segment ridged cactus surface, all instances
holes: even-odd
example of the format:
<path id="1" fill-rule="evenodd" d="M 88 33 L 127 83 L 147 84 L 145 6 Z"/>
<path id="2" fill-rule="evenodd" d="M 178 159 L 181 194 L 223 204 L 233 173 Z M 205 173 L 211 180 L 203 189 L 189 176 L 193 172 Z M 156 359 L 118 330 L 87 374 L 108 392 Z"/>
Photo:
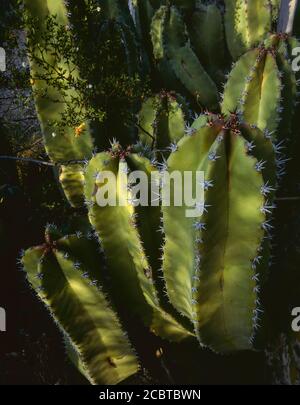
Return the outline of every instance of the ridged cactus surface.
<path id="1" fill-rule="evenodd" d="M 73 235 L 57 239 L 52 239 L 51 228 L 46 230 L 46 244 L 27 250 L 22 260 L 29 282 L 40 298 L 50 310 L 54 319 L 58 323 L 69 340 L 69 344 L 73 345 L 73 358 L 77 359 L 79 368 L 90 381 L 95 384 L 117 384 L 138 371 L 139 366 L 135 355 L 115 313 L 108 302 L 106 296 L 101 290 L 99 282 L 103 276 L 98 262 L 90 257 L 89 241 L 85 240 L 78 243 L 78 236 Z M 83 250 L 78 256 L 78 245 Z"/>

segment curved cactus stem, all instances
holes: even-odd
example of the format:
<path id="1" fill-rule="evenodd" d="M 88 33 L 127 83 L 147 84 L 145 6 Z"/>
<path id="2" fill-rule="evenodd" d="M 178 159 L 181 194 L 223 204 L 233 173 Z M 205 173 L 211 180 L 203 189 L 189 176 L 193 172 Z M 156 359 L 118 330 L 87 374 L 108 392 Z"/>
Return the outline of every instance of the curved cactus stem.
<path id="1" fill-rule="evenodd" d="M 90 377 L 86 371 L 86 369 L 83 363 L 82 363 L 80 355 L 72 341 L 68 335 L 62 331 L 63 332 L 63 336 L 65 351 L 69 359 L 73 365 L 89 382 L 93 384 L 93 382 Z"/>
<path id="2" fill-rule="evenodd" d="M 245 2 L 247 6 L 246 9 L 247 19 L 248 17 L 249 41 L 248 46 L 253 46 L 257 44 L 263 40 L 267 33 L 271 31 L 272 26 L 272 22 L 271 5 L 269 0 L 253 0 Z"/>
<path id="3" fill-rule="evenodd" d="M 156 204 L 151 205 L 152 199 L 156 200 L 158 196 L 151 195 L 151 188 L 152 184 L 158 177 L 157 169 L 153 166 L 149 160 L 136 154 L 131 154 L 127 159 L 128 167 L 130 171 L 139 171 L 146 174 L 148 181 L 148 186 L 147 190 L 148 194 L 148 206 L 139 205 L 133 208 L 136 215 L 136 226 L 143 244 L 143 248 L 153 271 L 152 274 L 156 286 L 159 278 L 158 272 L 161 266 L 160 259 L 160 249 L 162 244 L 163 236 L 159 231 L 161 223 L 161 209 L 159 201 L 158 199 Z"/>
<path id="4" fill-rule="evenodd" d="M 233 68 L 228 77 L 228 80 L 225 86 L 224 91 L 224 96 L 222 104 L 222 112 L 227 115 L 235 111 L 239 108 L 242 95 L 245 88 L 247 82 L 247 78 L 251 72 L 251 68 L 254 66 L 259 55 L 259 50 L 253 50 L 248 52 L 239 59 L 233 66 Z"/>
<path id="5" fill-rule="evenodd" d="M 223 72 L 225 63 L 225 51 L 226 47 L 225 43 L 222 14 L 216 4 L 208 4 L 210 5 L 200 7 L 194 11 L 188 24 L 188 28 L 191 38 L 191 42 L 200 61 L 206 70 L 216 83 L 220 83 L 224 81 L 224 76 Z"/>
<path id="6" fill-rule="evenodd" d="M 196 327 L 199 332 L 200 341 L 217 352 L 225 352 L 252 349 L 251 339 L 254 331 L 257 293 L 255 291 L 256 283 L 253 277 L 254 273 L 251 264 L 258 254 L 258 249 L 262 242 L 264 234 L 261 226 L 266 218 L 260 209 L 264 204 L 264 199 L 260 191 L 263 184 L 262 175 L 255 170 L 256 159 L 247 155 L 244 140 L 235 134 L 227 133 L 224 141 L 216 145 L 216 153 L 221 158 L 210 162 L 207 169 L 209 178 L 214 183 L 214 187 L 206 191 L 205 202 L 211 207 L 202 219 L 206 226 L 200 235 L 202 242 L 199 246 L 199 251 L 201 259 L 199 278 L 193 286 L 198 289 L 194 295 L 196 318 Z M 220 219 L 216 225 L 216 216 Z"/>
<path id="7" fill-rule="evenodd" d="M 282 55 L 282 50 L 283 46 L 279 47 L 274 55 L 268 48 L 255 49 L 248 52 L 238 60 L 229 76 L 224 92 L 224 97 L 222 105 L 222 112 L 227 115 L 234 111 L 237 111 L 242 114 L 246 122 L 252 125 L 256 125 L 263 131 L 267 130 L 276 137 L 280 127 L 287 132 L 287 128 L 283 125 L 279 125 L 285 115 L 291 116 L 293 109 L 285 110 L 281 102 L 286 103 L 294 103 L 295 99 L 295 90 L 291 89 L 293 81 L 296 85 L 294 74 L 290 70 L 288 75 L 287 66 L 283 66 Z M 285 90 L 291 98 L 290 102 L 283 99 L 285 82 L 288 86 Z M 283 71 L 279 70 L 282 66 Z"/>
<path id="8" fill-rule="evenodd" d="M 238 59 L 241 55 L 245 53 L 246 50 L 241 33 L 238 31 L 238 27 L 242 22 L 243 10 L 240 3 L 240 0 L 225 0 L 226 9 L 225 18 L 225 23 L 227 43 L 230 52 L 234 60 Z"/>
<path id="9" fill-rule="evenodd" d="M 174 340 L 180 340 L 190 332 L 192 333 L 192 329 L 185 319 L 181 317 L 170 303 L 165 293 L 165 283 L 162 276 L 161 260 L 164 237 L 161 231 L 162 217 L 160 202 L 157 195 L 152 193 L 152 187 L 154 183 L 160 180 L 157 170 L 149 160 L 132 153 L 127 159 L 129 167 L 131 171 L 141 171 L 147 174 L 148 180 L 149 206 L 138 206 L 134 208 L 136 216 L 136 225 L 142 241 L 144 250 L 152 270 L 152 274 L 156 289 L 160 305 L 163 311 L 158 316 L 154 313 L 152 324 L 153 331 L 157 330 L 157 334 L 161 337 Z M 173 329 L 172 333 L 168 332 L 168 328 Z M 171 338 L 174 333 L 175 338 Z M 184 325 L 181 329 L 180 324 Z"/>
<path id="10" fill-rule="evenodd" d="M 132 253 L 131 249 L 134 249 L 139 243 L 132 221 L 133 209 L 129 207 L 112 206 L 100 207 L 97 203 L 97 196 L 98 188 L 101 184 L 97 185 L 97 176 L 102 172 L 109 172 L 118 178 L 119 174 L 119 160 L 111 158 L 110 154 L 104 152 L 93 157 L 87 166 L 85 175 L 86 181 L 85 192 L 89 213 L 90 222 L 97 232 L 99 239 L 103 246 L 112 277 L 113 288 L 116 288 L 123 293 L 119 295 L 122 300 L 131 306 L 145 318 L 148 319 L 151 315 L 151 310 L 145 301 L 138 277 L 135 267 L 135 261 L 142 260 L 138 251 Z M 145 279 L 144 282 L 148 280 L 144 273 L 144 267 L 147 268 L 147 262 L 143 266 L 139 262 L 139 269 Z M 113 197 L 117 197 L 119 192 L 115 187 L 111 191 Z M 123 285 L 127 285 L 125 292 Z"/>
<path id="11" fill-rule="evenodd" d="M 37 277 L 38 271 L 38 266 L 43 257 L 44 253 L 44 250 L 42 246 L 38 246 L 40 247 L 34 247 L 29 249 L 25 251 L 24 255 L 22 258 L 22 264 L 26 273 L 27 278 L 30 283 L 32 287 L 37 293 L 40 299 L 43 296 L 40 291 L 41 283 L 40 279 Z"/>
<path id="12" fill-rule="evenodd" d="M 37 111 L 42 128 L 45 141 L 46 150 L 50 158 L 55 162 L 62 162 L 72 160 L 79 160 L 91 157 L 93 146 L 93 142 L 89 132 L 88 123 L 81 123 L 85 129 L 80 136 L 76 136 L 76 128 L 64 128 L 63 132 L 57 130 L 55 123 L 60 122 L 63 114 L 68 107 L 68 103 L 77 94 L 75 90 L 69 88 L 66 90 L 58 90 L 42 79 L 47 74 L 34 58 L 31 58 L 31 70 Z M 73 76 L 79 75 L 77 69 L 69 64 L 65 61 L 57 61 L 54 55 L 53 50 L 48 48 L 46 52 L 40 50 L 43 46 L 43 36 L 46 32 L 47 28 L 47 19 L 52 16 L 59 25 L 68 26 L 67 11 L 63 1 L 25 0 L 25 8 L 29 16 L 33 18 L 37 27 L 34 38 L 29 38 L 29 46 L 35 57 L 45 60 L 48 65 L 52 67 L 53 72 L 64 72 Z"/>
<path id="13" fill-rule="evenodd" d="M 151 39 L 151 33 L 150 35 L 152 19 L 156 11 L 156 10 L 153 4 L 150 0 L 136 0 L 134 5 L 136 25 L 138 30 L 145 45 L 148 55 L 153 55 L 153 45 Z"/>
<path id="14" fill-rule="evenodd" d="M 259 44 L 264 38 L 267 33 L 271 31 L 272 25 L 273 15 L 275 12 L 274 7 L 269 0 L 225 0 L 226 7 L 225 24 L 228 47 L 234 60 L 238 59 L 243 54 L 254 46 Z"/>
<path id="15" fill-rule="evenodd" d="M 139 138 L 144 144 L 152 146 L 155 142 L 154 135 L 154 124 L 156 119 L 157 113 L 157 105 L 158 101 L 157 97 L 150 97 L 143 103 L 139 115 Z"/>
<path id="16" fill-rule="evenodd" d="M 157 68 L 166 86 L 183 94 L 186 90 L 174 72 L 168 58 L 166 46 L 166 32 L 168 13 L 168 7 L 163 5 L 154 13 L 151 24 L 151 29 L 150 33 L 154 58 L 157 64 Z"/>
<path id="17" fill-rule="evenodd" d="M 166 6 L 161 6 L 156 12 L 153 16 L 151 24 L 151 37 L 153 49 L 153 53 L 156 60 L 162 60 L 165 56 L 164 34 L 167 15 L 168 9 Z"/>
<path id="18" fill-rule="evenodd" d="M 262 130 L 268 129 L 272 132 L 277 130 L 280 116 L 281 82 L 276 60 L 271 54 L 267 54 L 266 56 L 261 58 L 253 68 L 255 69 L 253 76 L 251 74 L 251 81 L 245 86 L 245 96 L 243 98 L 241 109 L 243 112 L 245 120 L 250 124 L 255 124 Z"/>
<path id="19" fill-rule="evenodd" d="M 186 27 L 176 7 L 172 6 L 169 13 L 169 17 L 166 23 L 165 45 L 167 54 L 174 72 L 178 79 L 192 96 L 201 104 L 205 107 L 216 108 L 218 101 L 218 95 L 217 88 L 215 84 L 204 69 L 189 44 Z"/>
<path id="20" fill-rule="evenodd" d="M 194 219 L 186 217 L 186 206 L 171 206 L 167 207 L 163 207 L 163 216 L 165 235 L 165 241 L 163 259 L 163 272 L 166 283 L 167 291 L 170 301 L 179 313 L 192 320 L 193 311 L 191 302 L 192 292 L 192 279 L 194 275 L 194 269 L 196 258 L 194 246 L 196 237 L 196 231 L 193 225 Z M 173 173 L 177 170 L 182 176 L 184 171 L 201 171 L 209 150 L 217 135 L 220 129 L 205 127 L 197 132 L 192 136 L 185 136 L 178 144 L 178 150 L 170 155 L 168 162 L 168 169 L 169 173 Z M 174 192 L 174 190 L 171 190 L 171 199 Z"/>
<path id="21" fill-rule="evenodd" d="M 137 360 L 114 312 L 110 307 L 105 296 L 94 283 L 90 277 L 89 270 L 85 263 L 78 263 L 76 258 L 60 250 L 60 239 L 52 247 L 48 246 L 40 248 L 43 252 L 42 256 L 37 255 L 33 249 L 27 251 L 23 259 L 24 266 L 29 276 L 29 280 L 43 301 L 50 310 L 54 319 L 71 340 L 74 347 L 79 368 L 92 383 L 99 384 L 117 384 L 138 371 L 139 367 Z M 37 267 L 31 266 L 38 256 Z"/>
<path id="22" fill-rule="evenodd" d="M 161 151 L 165 151 L 171 144 L 175 144 L 184 136 L 185 128 L 185 116 L 183 111 L 176 98 L 173 94 L 160 94 L 154 97 L 151 97 L 144 102 L 139 117 L 139 136 L 142 143 L 156 148 Z"/>
<path id="23" fill-rule="evenodd" d="M 167 336 L 171 340 L 179 340 L 191 335 L 172 318 L 162 310 L 154 283 L 153 276 L 153 270 L 146 255 L 136 222 L 134 207 L 127 200 L 127 189 L 122 191 L 120 177 L 127 172 L 127 162 L 114 158 L 108 153 L 102 153 L 97 155 L 92 159 L 87 167 L 85 192 L 89 211 L 89 218 L 99 237 L 105 252 L 111 278 L 112 292 L 117 303 L 129 305 L 132 311 L 140 316 L 147 325 L 151 325 L 155 319 L 155 332 L 160 335 Z M 100 175 L 109 172 L 118 180 L 110 189 L 111 194 L 116 200 L 116 206 L 98 206 L 98 191 L 104 186 Z M 124 205 L 119 204 L 122 197 Z"/>
<path id="24" fill-rule="evenodd" d="M 264 259 L 265 263 L 269 256 L 268 244 L 264 242 L 268 232 L 266 225 L 273 207 L 272 203 L 277 183 L 276 177 L 275 151 L 270 139 L 265 137 L 261 131 L 242 124 L 238 129 L 231 124 L 212 115 L 206 127 L 201 126 L 193 135 L 182 139 L 178 145 L 178 150 L 168 158 L 168 171 L 205 171 L 204 192 L 204 214 L 199 218 L 186 218 L 185 207 L 164 207 L 165 246 L 163 268 L 170 300 L 179 312 L 187 316 L 193 323 L 200 342 L 218 352 L 227 352 L 253 348 L 255 333 L 258 328 L 260 316 L 259 293 L 266 271 L 260 264 Z M 243 291 L 242 295 L 235 292 L 237 288 Z M 180 229 L 180 234 L 175 230 Z"/>
<path id="25" fill-rule="evenodd" d="M 75 165 L 61 166 L 60 170 L 59 179 L 65 195 L 70 203 L 74 208 L 81 208 L 84 204 L 84 176 L 83 169 L 82 165 L 76 164 Z"/>

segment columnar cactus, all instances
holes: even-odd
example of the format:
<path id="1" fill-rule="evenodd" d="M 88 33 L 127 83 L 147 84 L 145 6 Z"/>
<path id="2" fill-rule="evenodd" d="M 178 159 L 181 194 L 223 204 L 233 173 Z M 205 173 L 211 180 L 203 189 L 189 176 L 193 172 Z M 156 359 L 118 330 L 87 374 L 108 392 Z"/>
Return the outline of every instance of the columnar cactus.
<path id="1" fill-rule="evenodd" d="M 207 125 L 179 142 L 177 151 L 170 155 L 168 165 L 170 172 L 203 170 L 206 175 L 203 185 L 205 196 L 204 215 L 199 219 L 187 218 L 185 214 L 186 207 L 164 207 L 165 243 L 163 269 L 170 300 L 176 308 L 194 323 L 195 331 L 201 343 L 210 347 L 215 351 L 222 352 L 251 348 L 254 342 L 255 331 L 258 327 L 262 312 L 259 297 L 261 279 L 266 268 L 260 264 L 265 261 L 269 251 L 264 243 L 269 234 L 269 215 L 273 209 L 273 192 L 276 186 L 275 163 L 275 153 L 270 140 L 265 139 L 262 132 L 239 123 L 236 115 L 232 115 L 228 120 L 217 117 L 209 121 Z M 244 293 L 236 294 L 237 288 Z M 177 232 L 180 223 L 181 232 Z"/>
<path id="2" fill-rule="evenodd" d="M 276 193 L 284 173 L 284 166 L 288 158 L 282 156 L 283 140 L 293 136 L 292 121 L 297 100 L 297 77 L 291 66 L 292 49 L 298 45 L 297 40 L 286 33 L 275 32 L 280 2 L 276 0 L 225 0 L 225 11 L 217 2 L 138 0 L 127 3 L 120 0 L 76 2 L 25 0 L 26 9 L 39 20 L 41 30 L 30 41 L 40 42 L 40 33 L 48 30 L 44 21 L 49 15 L 56 16 L 58 23 L 74 32 L 79 48 L 89 61 L 92 56 L 80 35 L 93 35 L 81 27 L 80 11 L 92 3 L 93 10 L 99 13 L 104 33 L 110 26 L 120 34 L 126 55 L 124 64 L 130 74 L 149 79 L 151 91 L 132 108 L 131 139 L 114 132 L 103 135 L 101 125 L 89 125 L 88 114 L 76 129 L 60 125 L 75 93 L 82 91 L 62 87 L 59 92 L 46 77 L 36 60 L 45 56 L 59 74 L 71 74 L 78 67 L 62 64 L 53 59 L 52 48 L 45 54 L 32 55 L 33 86 L 36 91 L 36 102 L 49 156 L 60 168 L 60 180 L 66 195 L 74 208 L 85 204 L 89 221 L 104 252 L 106 268 L 95 252 L 95 245 L 84 237 L 57 235 L 47 229 L 45 245 L 26 251 L 23 261 L 30 283 L 47 306 L 67 336 L 70 356 L 92 383 L 117 383 L 137 372 L 139 365 L 118 318 L 124 307 L 142 319 L 152 332 L 165 339 L 179 343 L 193 338 L 219 354 L 258 348 L 259 333 L 269 318 L 265 311 L 261 292 L 267 288 Z M 199 171 L 206 173 L 201 185 L 205 202 L 195 202 L 195 208 L 204 212 L 200 218 L 186 217 L 186 204 L 163 206 L 159 193 L 154 196 L 150 187 L 142 189 L 134 178 L 122 189 L 122 178 L 138 170 L 150 183 L 156 180 L 164 192 L 163 174 L 191 172 L 194 178 Z M 135 198 L 137 191 L 147 196 L 148 206 L 139 206 Z M 224 86 L 224 94 L 219 94 L 229 64 L 233 62 L 233 67 Z M 115 116 L 110 110 L 110 128 L 114 127 Z M 112 187 L 107 180 L 108 172 L 115 180 Z M 94 144 L 103 145 L 99 153 L 94 150 Z M 262 333 L 265 347 L 267 334 Z M 171 202 L 176 190 L 171 190 Z M 85 74 L 78 68 L 78 75 Z M 226 38 L 223 31 L 224 18 Z"/>
<path id="3" fill-rule="evenodd" d="M 54 319 L 58 323 L 72 348 L 73 360 L 77 359 L 77 365 L 81 372 L 93 383 L 105 383 L 115 384 L 125 379 L 138 371 L 139 365 L 135 355 L 115 313 L 108 302 L 104 293 L 101 289 L 99 283 L 103 275 L 99 269 L 99 259 L 89 240 L 85 239 L 80 235 L 72 235 L 60 238 L 49 226 L 46 230 L 45 241 L 43 245 L 30 249 L 23 256 L 22 261 L 27 273 L 29 281 L 42 301 L 48 306 Z"/>
<path id="4" fill-rule="evenodd" d="M 281 128 L 282 136 L 286 138 L 291 128 L 293 113 L 295 109 L 297 94 L 297 83 L 296 76 L 292 69 L 291 61 L 292 55 L 292 49 L 297 46 L 297 41 L 286 34 L 272 34 L 257 48 L 252 49 L 246 53 L 237 61 L 229 75 L 229 79 L 225 86 L 224 97 L 222 105 L 222 110 L 226 115 L 232 111 L 239 111 L 248 123 L 256 125 L 262 130 L 276 138 L 277 129 Z"/>

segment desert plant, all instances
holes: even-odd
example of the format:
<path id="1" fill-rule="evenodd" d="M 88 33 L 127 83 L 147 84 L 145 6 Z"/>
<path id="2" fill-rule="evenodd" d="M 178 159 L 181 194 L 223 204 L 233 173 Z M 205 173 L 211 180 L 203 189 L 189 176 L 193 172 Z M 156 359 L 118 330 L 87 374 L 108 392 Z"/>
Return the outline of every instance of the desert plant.
<path id="1" fill-rule="evenodd" d="M 153 333 L 174 342 L 197 339 L 200 345 L 219 353 L 271 348 L 279 334 L 265 299 L 269 284 L 276 198 L 299 126 L 294 121 L 297 98 L 297 77 L 291 66 L 292 51 L 298 44 L 288 31 L 293 15 L 277 33 L 280 1 L 230 0 L 223 2 L 135 0 L 128 3 L 120 0 L 52 1 L 24 0 L 33 91 L 49 157 L 60 170 L 59 180 L 73 208 L 85 205 L 90 224 L 81 232 L 65 236 L 51 226 L 46 229 L 45 244 L 28 250 L 21 260 L 30 283 L 58 323 L 67 341 L 69 355 L 82 373 L 93 383 L 119 383 L 139 370 L 137 357 L 122 329 L 122 312 L 124 308 L 140 317 Z M 186 206 L 154 204 L 148 189 L 148 207 L 135 205 L 136 185 L 131 183 L 125 191 L 119 189 L 121 175 L 140 170 L 151 183 L 152 175 L 204 171 L 205 179 L 202 184 L 205 202 L 200 208 L 204 214 L 198 219 L 185 217 Z M 120 84 L 123 92 L 115 111 L 111 110 L 113 94 L 102 95 L 101 63 L 89 48 L 87 40 L 92 38 L 96 26 L 99 32 L 98 43 L 107 39 L 108 33 L 114 33 L 113 40 L 121 44 L 122 68 L 108 79 Z M 108 171 L 118 180 L 109 195 L 116 201 L 125 200 L 123 205 L 99 206 L 96 196 L 106 188 L 100 173 Z M 68 59 L 60 39 L 49 34 L 52 30 L 63 35 L 67 29 L 70 49 L 75 46 L 80 55 L 77 59 Z M 131 102 L 118 118 L 126 91 Z M 294 352 L 289 350 L 293 365 L 293 383 L 297 367 Z M 87 72 L 83 67 L 83 57 L 89 65 Z M 121 126 L 115 124 L 115 119 L 124 120 Z M 125 122 L 124 134 L 117 132 Z M 107 103 L 109 110 L 103 124 Z M 284 145 L 288 156 L 282 155 Z M 99 245 L 104 257 L 98 255 Z M 94 97 L 86 96 L 87 89 Z"/>

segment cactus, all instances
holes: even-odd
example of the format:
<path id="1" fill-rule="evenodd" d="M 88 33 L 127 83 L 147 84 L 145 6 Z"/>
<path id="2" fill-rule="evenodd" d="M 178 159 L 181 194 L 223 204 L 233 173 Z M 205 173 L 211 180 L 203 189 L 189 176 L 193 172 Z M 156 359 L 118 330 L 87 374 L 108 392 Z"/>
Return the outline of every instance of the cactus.
<path id="1" fill-rule="evenodd" d="M 62 122 L 64 115 L 68 110 L 68 105 L 72 99 L 77 97 L 76 90 L 68 88 L 68 84 L 65 89 L 62 84 L 60 89 L 50 84 L 52 79 L 52 81 L 63 76 L 73 76 L 74 80 L 78 77 L 79 73 L 74 66 L 70 66 L 67 61 L 60 61 L 55 57 L 54 48 L 48 50 L 47 54 L 37 47 L 33 45 L 37 43 L 42 47 L 45 40 L 43 36 L 47 35 L 47 31 L 50 23 L 49 17 L 56 14 L 58 23 L 64 26 L 68 25 L 67 11 L 63 1 L 59 2 L 53 2 L 25 1 L 26 10 L 28 11 L 28 21 L 34 20 L 37 27 L 33 35 L 28 38 L 29 46 L 31 50 L 30 58 L 31 64 L 31 79 L 35 97 L 36 108 L 41 125 L 44 138 L 46 151 L 53 162 L 60 163 L 79 160 L 88 159 L 92 156 L 93 142 L 87 122 L 83 122 L 73 127 L 64 125 L 58 128 L 57 123 Z M 83 197 L 78 165 L 62 168 L 61 182 L 63 190 L 66 190 L 67 199 L 71 194 L 71 204 L 77 206 L 80 201 Z M 37 61 L 41 58 L 45 59 L 46 65 L 52 66 L 50 74 L 50 78 L 46 76 L 49 74 Z M 70 180 L 74 185 L 74 189 L 70 192 Z M 81 110 L 77 109 L 72 114 L 81 114 Z"/>
<path id="2" fill-rule="evenodd" d="M 224 71 L 226 67 L 226 58 L 227 60 L 224 34 L 223 19 L 221 10 L 215 4 L 201 5 L 192 14 L 188 23 L 188 30 L 190 34 L 192 44 L 199 59 L 208 73 L 217 84 L 224 82 Z M 205 42 L 202 38 L 206 38 Z"/>
<path id="3" fill-rule="evenodd" d="M 73 235 L 57 239 L 48 227 L 45 237 L 45 244 L 26 251 L 22 261 L 32 287 L 36 291 L 40 298 L 51 311 L 52 315 L 72 344 L 73 352 L 79 362 L 79 367 L 83 373 L 92 383 L 103 384 L 111 383 L 115 384 L 137 372 L 139 367 L 136 357 L 130 346 L 129 342 L 121 328 L 119 320 L 107 300 L 98 283 L 102 276 L 98 261 L 88 254 L 94 250 L 89 249 L 88 241 L 81 242 L 82 254 L 78 255 L 77 242 L 78 236 Z M 93 267 L 89 266 L 93 263 Z"/>
<path id="4" fill-rule="evenodd" d="M 216 120 L 210 122 L 190 136 L 185 137 L 178 145 L 178 150 L 167 160 L 170 172 L 203 170 L 207 174 L 203 186 L 205 190 L 205 201 L 204 214 L 200 219 L 186 218 L 185 213 L 186 207 L 164 207 L 164 223 L 166 238 L 164 253 L 164 273 L 168 292 L 172 303 L 178 310 L 193 321 L 200 342 L 219 352 L 248 349 L 253 346 L 253 335 L 259 319 L 259 291 L 260 275 L 257 269 L 264 254 L 263 241 L 268 232 L 264 230 L 268 220 L 268 210 L 272 210 L 272 197 L 264 198 L 264 192 L 269 184 L 270 190 L 276 186 L 274 173 L 275 169 L 275 158 L 271 142 L 264 139 L 263 134 L 259 131 L 243 125 L 239 126 L 236 121 L 236 116 L 232 116 L 229 121 Z M 254 148 L 259 146 L 261 155 L 257 157 L 249 151 L 249 143 Z M 270 173 L 263 175 L 262 158 Z M 244 290 L 242 294 L 236 294 L 237 285 Z M 176 229 L 179 223 L 181 231 L 179 235 Z M 215 223 L 216 214 L 220 219 L 219 223 Z M 188 160 L 183 159 L 183 155 L 190 156 Z M 241 248 L 241 238 L 246 244 Z"/>
<path id="5" fill-rule="evenodd" d="M 297 83 L 295 74 L 289 61 L 291 57 L 291 50 L 294 46 L 294 39 L 290 38 L 284 34 L 274 34 L 267 38 L 263 45 L 246 53 L 236 62 L 225 86 L 224 97 L 222 105 L 222 109 L 223 113 L 227 114 L 233 111 L 239 111 L 248 123 L 256 125 L 262 130 L 273 134 L 275 139 L 277 132 L 284 131 L 285 138 L 291 129 L 292 118 L 296 103 L 297 89 Z"/>
<path id="6" fill-rule="evenodd" d="M 248 1 L 236 0 L 225 0 L 226 8 L 226 25 L 225 23 L 228 47 L 234 60 L 237 59 L 248 50 L 259 44 L 272 29 L 272 24 L 278 10 L 278 1 L 262 0 L 252 0 Z"/>
<path id="7" fill-rule="evenodd" d="M 182 107 L 177 100 L 175 95 L 166 93 L 162 93 L 157 96 L 148 98 L 143 104 L 139 116 L 139 138 L 142 143 L 158 150 L 164 150 L 169 147 L 172 143 L 176 144 L 181 139 L 185 132 L 185 124 L 186 116 Z"/>
<path id="8" fill-rule="evenodd" d="M 282 155 L 283 143 L 294 136 L 294 118 L 297 101 L 297 77 L 291 66 L 292 49 L 299 44 L 289 33 L 275 31 L 280 5 L 278 0 L 225 0 L 225 12 L 218 2 L 139 0 L 132 1 L 130 8 L 120 0 L 91 2 L 93 10 L 101 14 L 95 20 L 87 11 L 89 1 L 47 2 L 25 0 L 25 4 L 32 16 L 38 17 L 41 30 L 29 39 L 29 44 L 39 41 L 48 28 L 47 17 L 54 15 L 63 26 L 69 25 L 82 52 L 78 60 L 85 58 L 96 67 L 87 82 L 92 82 L 102 71 L 84 41 L 94 34 L 82 23 L 81 12 L 94 28 L 99 24 L 103 40 L 113 32 L 119 40 L 124 62 L 121 70 L 150 82 L 149 92 L 128 108 L 132 114 L 129 126 L 117 105 L 114 112 L 114 97 L 107 97 L 107 123 L 91 122 L 88 112 L 75 127 L 61 126 L 72 99 L 80 95 L 80 90 L 53 87 L 36 61 L 41 55 L 31 54 L 31 67 L 38 114 L 42 125 L 47 153 L 60 170 L 59 180 L 68 199 L 74 208 L 85 206 L 88 219 L 97 237 L 97 242 L 72 234 L 68 236 L 46 229 L 46 244 L 26 251 L 23 262 L 30 283 L 61 327 L 69 356 L 78 369 L 93 383 L 117 384 L 139 371 L 138 361 L 122 328 L 125 307 L 132 317 L 139 317 L 153 334 L 177 344 L 193 340 L 217 353 L 227 353 L 264 348 L 270 344 L 267 330 L 272 318 L 263 304 L 270 274 L 271 242 L 274 225 L 275 199 L 288 157 Z M 153 195 L 150 185 L 158 181 L 164 196 L 164 175 L 181 174 L 187 171 L 195 178 L 200 170 L 206 174 L 201 185 L 205 202 L 195 202 L 195 208 L 204 212 L 200 217 L 192 218 L 186 215 L 187 204 L 164 206 L 160 195 Z M 85 74 L 82 68 L 58 63 L 55 69 L 79 77 Z M 149 182 L 145 190 L 134 177 L 129 184 L 123 183 L 125 177 L 137 171 Z M 297 368 L 294 342 L 290 344 L 293 374 Z M 219 94 L 228 66 L 233 61 L 233 67 L 224 86 L 224 94 Z M 143 207 L 137 203 L 138 192 L 146 197 L 148 205 Z M 46 56 L 50 63 L 57 63 L 49 50 Z M 175 188 L 168 197 L 174 202 Z M 96 95 L 98 107 L 104 101 Z M 99 246 L 105 257 L 97 253 Z M 45 92 L 52 97 L 45 99 Z"/>
<path id="9" fill-rule="evenodd" d="M 161 307 L 158 294 L 155 287 L 153 273 L 156 269 L 152 264 L 153 253 L 146 251 L 147 245 L 143 246 L 137 223 L 137 215 L 127 198 L 127 190 L 122 190 L 120 185 L 116 184 L 114 189 L 108 191 L 110 199 L 116 199 L 113 206 L 100 207 L 97 203 L 98 192 L 106 193 L 104 179 L 100 177 L 103 170 L 115 174 L 119 184 L 120 177 L 126 173 L 130 166 L 136 166 L 136 160 L 144 172 L 153 170 L 149 162 L 123 151 L 118 144 L 114 144 L 110 153 L 105 152 L 97 155 L 89 162 L 86 171 L 86 185 L 85 189 L 86 203 L 89 209 L 89 215 L 90 221 L 97 233 L 105 252 L 107 262 L 112 278 L 112 285 L 116 292 L 116 296 L 122 305 L 126 304 L 135 312 L 151 327 L 152 331 L 163 337 L 167 336 L 171 340 L 180 340 L 192 334 L 179 324 L 167 313 Z M 122 290 L 124 284 L 128 285 L 127 291 Z M 121 159 L 126 156 L 128 164 Z M 118 206 L 121 199 L 124 206 Z M 156 215 L 148 212 L 149 217 Z M 153 230 L 157 234 L 158 228 Z M 156 223 L 154 218 L 152 225 Z"/>

